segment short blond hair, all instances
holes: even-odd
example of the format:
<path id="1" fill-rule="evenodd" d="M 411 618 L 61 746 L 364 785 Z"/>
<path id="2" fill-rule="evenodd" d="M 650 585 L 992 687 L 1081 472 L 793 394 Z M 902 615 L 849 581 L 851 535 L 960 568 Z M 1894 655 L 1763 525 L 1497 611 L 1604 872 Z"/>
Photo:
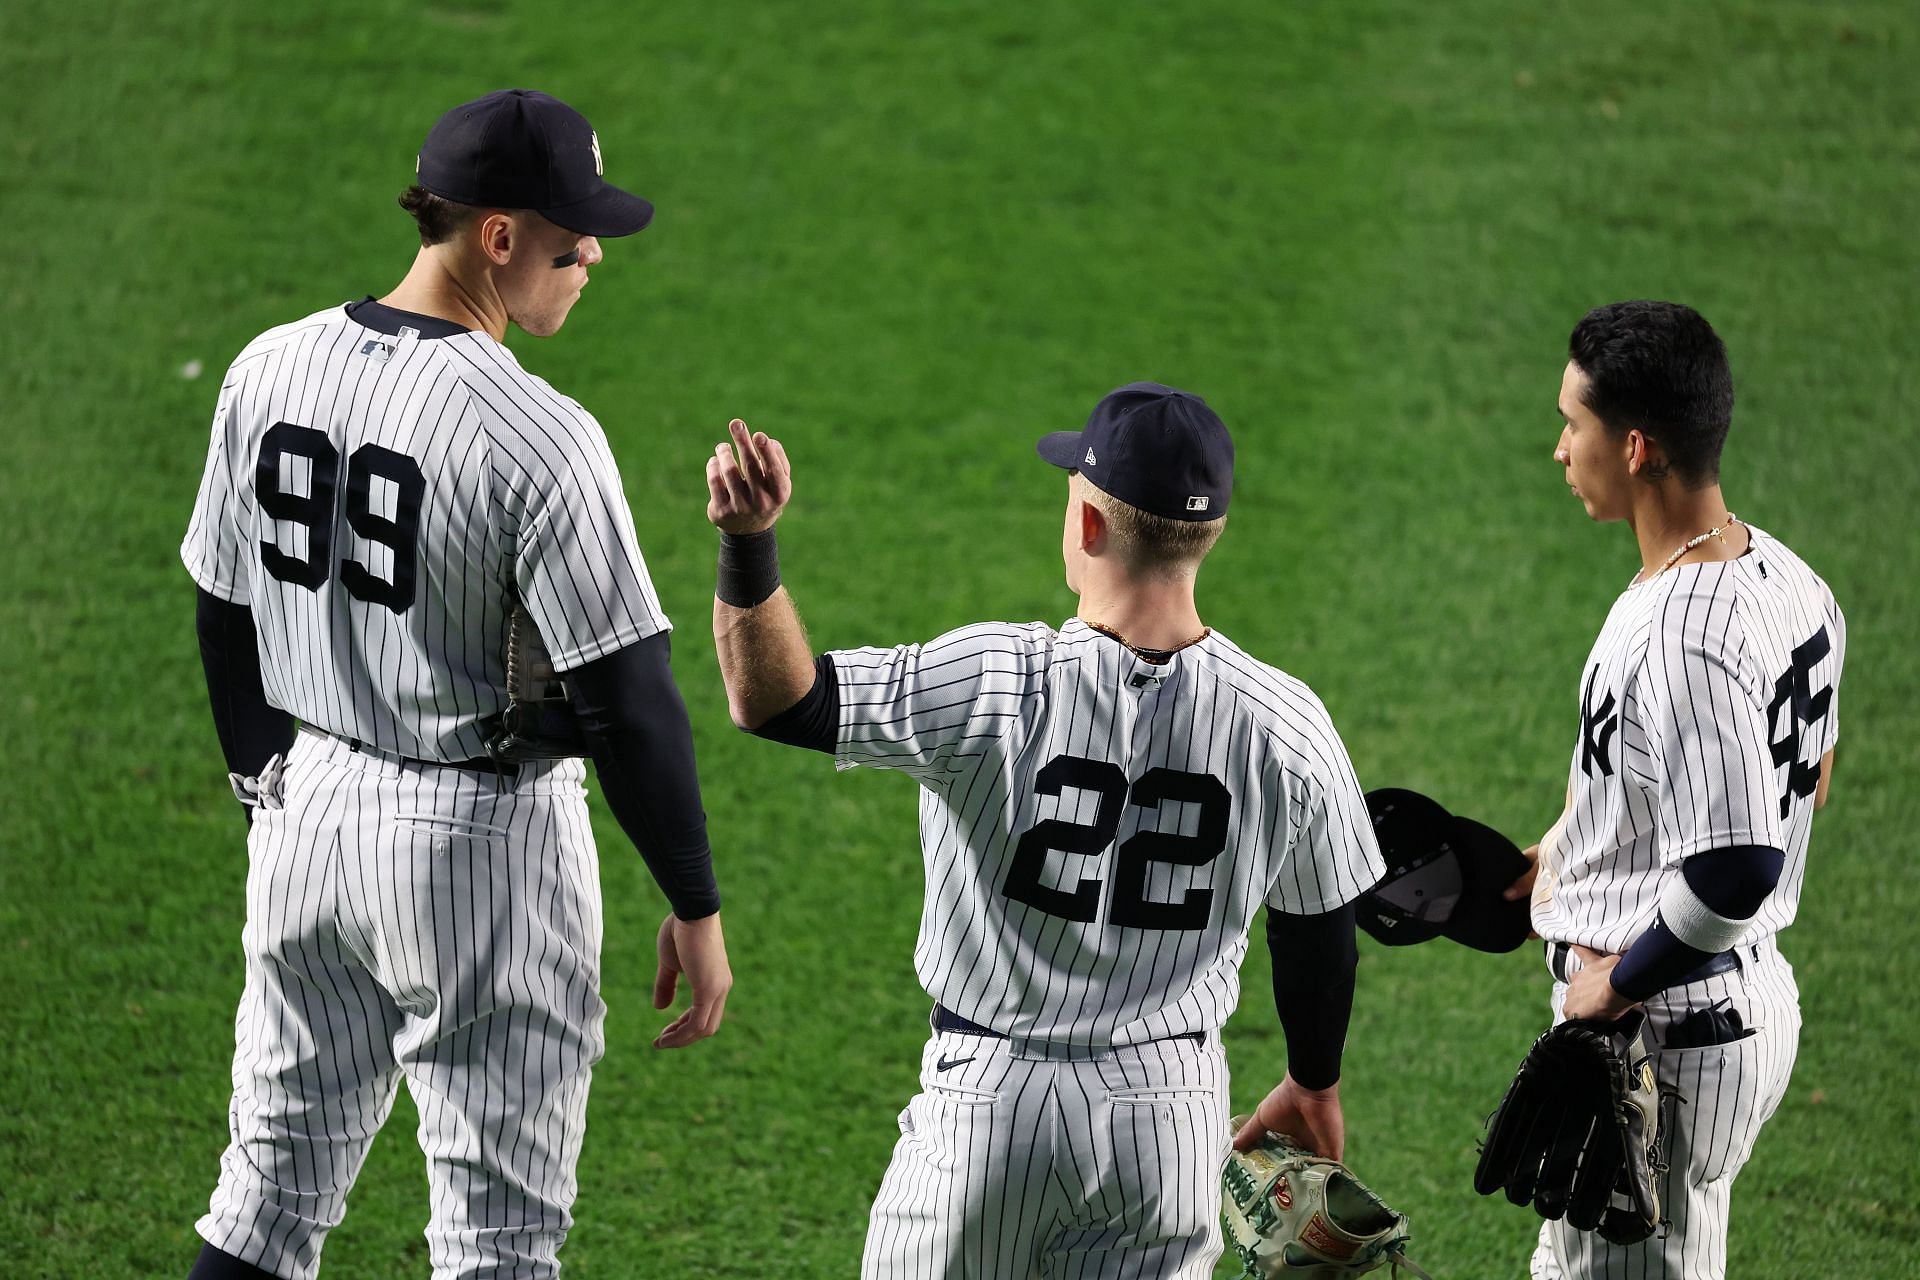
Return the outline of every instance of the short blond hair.
<path id="1" fill-rule="evenodd" d="M 1207 521 L 1188 521 L 1157 516 L 1125 502 L 1097 488 L 1083 475 L 1076 471 L 1072 482 L 1078 497 L 1104 515 L 1117 559 L 1131 572 L 1140 577 L 1172 579 L 1191 575 L 1216 543 L 1225 527 L 1225 515 Z"/>

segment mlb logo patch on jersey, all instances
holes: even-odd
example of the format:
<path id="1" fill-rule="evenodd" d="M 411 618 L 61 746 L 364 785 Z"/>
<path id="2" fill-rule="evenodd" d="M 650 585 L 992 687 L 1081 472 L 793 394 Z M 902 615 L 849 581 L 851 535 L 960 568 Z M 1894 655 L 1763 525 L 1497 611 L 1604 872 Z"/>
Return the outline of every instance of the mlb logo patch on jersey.
<path id="1" fill-rule="evenodd" d="M 378 362 L 383 363 L 390 359 L 395 350 L 395 345 L 380 338 L 369 338 L 361 347 L 358 354 Z"/>

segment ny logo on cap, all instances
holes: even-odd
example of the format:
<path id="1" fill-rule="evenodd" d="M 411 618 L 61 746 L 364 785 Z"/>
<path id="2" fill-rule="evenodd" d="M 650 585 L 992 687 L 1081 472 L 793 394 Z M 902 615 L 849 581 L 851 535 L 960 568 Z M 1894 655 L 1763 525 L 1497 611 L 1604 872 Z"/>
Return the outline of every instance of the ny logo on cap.
<path id="1" fill-rule="evenodd" d="M 590 132 L 591 146 L 597 176 L 603 176 L 604 171 L 601 151 L 597 136 L 597 131 Z"/>
<path id="2" fill-rule="evenodd" d="M 1188 497 L 1186 509 L 1190 511 L 1205 511 L 1209 509 L 1210 503 L 1210 497 L 1205 495 L 1197 495 Z"/>
<path id="3" fill-rule="evenodd" d="M 1091 447 L 1087 451 L 1084 459 L 1085 465 L 1090 466 L 1096 465 L 1096 460 L 1094 452 Z"/>

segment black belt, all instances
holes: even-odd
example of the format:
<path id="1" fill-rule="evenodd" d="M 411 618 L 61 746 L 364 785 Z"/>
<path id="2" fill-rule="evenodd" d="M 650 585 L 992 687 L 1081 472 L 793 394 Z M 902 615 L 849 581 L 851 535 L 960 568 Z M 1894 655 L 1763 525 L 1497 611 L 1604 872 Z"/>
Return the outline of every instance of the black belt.
<path id="1" fill-rule="evenodd" d="M 933 1010 L 932 1025 L 935 1032 L 950 1032 L 996 1039 L 1009 1039 L 1006 1035 L 965 1018 L 936 1003 Z M 1166 1040 L 1190 1040 L 1196 1043 L 1204 1043 L 1205 1035 L 1199 1031 L 1158 1038 Z"/>
<path id="2" fill-rule="evenodd" d="M 355 739 L 303 723 L 302 730 L 340 743 L 353 752 L 365 754 L 393 762 L 423 767 L 456 769 L 505 777 L 517 775 L 518 765 L 503 766 L 490 758 L 477 758 L 459 761 L 433 761 L 410 757 L 363 743 Z"/>
<path id="3" fill-rule="evenodd" d="M 1731 949 L 1713 956 L 1674 982 L 1671 986 L 1684 985 L 1736 970 L 1743 966 L 1737 949 Z M 1564 982 L 1569 981 L 1568 962 L 1571 950 L 1570 944 L 1555 941 L 1546 944 L 1548 966 L 1555 979 Z"/>

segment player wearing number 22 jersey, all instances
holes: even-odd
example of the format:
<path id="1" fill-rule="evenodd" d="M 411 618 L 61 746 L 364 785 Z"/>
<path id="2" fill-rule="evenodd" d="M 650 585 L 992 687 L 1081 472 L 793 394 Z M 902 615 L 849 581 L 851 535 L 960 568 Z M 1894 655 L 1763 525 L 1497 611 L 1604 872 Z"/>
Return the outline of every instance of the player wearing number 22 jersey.
<path id="1" fill-rule="evenodd" d="M 1846 622 L 1827 585 L 1782 542 L 1726 512 L 1718 461 L 1732 415 L 1732 383 L 1723 344 L 1697 312 L 1671 303 L 1628 302 L 1595 309 L 1574 329 L 1558 402 L 1565 425 L 1555 455 L 1592 518 L 1628 521 L 1638 540 L 1642 567 L 1614 604 L 1578 678 L 1579 720 L 1564 813 L 1540 844 L 1531 916 L 1553 971 L 1555 1016 L 1609 1019 L 1642 1005 L 1656 1078 L 1680 1103 L 1671 1110 L 1660 1202 L 1671 1227 L 1636 1245 L 1617 1245 L 1554 1220 L 1544 1223 L 1531 1265 L 1534 1277 L 1717 1280 L 1725 1274 L 1730 1187 L 1787 1087 L 1800 1027 L 1797 985 L 1775 939 L 1796 918 L 1815 810 L 1824 802 L 1837 730 Z"/>
<path id="2" fill-rule="evenodd" d="M 1238 999 L 1238 971 L 1254 914 L 1265 905 L 1290 1072 L 1239 1137 L 1249 1144 L 1269 1125 L 1336 1155 L 1343 1139 L 1336 1085 L 1353 989 L 1353 900 L 1378 879 L 1383 867 L 1354 770 L 1325 709 L 1309 689 L 1198 622 L 1193 577 L 1225 520 L 1233 452 L 1226 428 L 1198 396 L 1142 382 L 1102 399 L 1085 429 L 1042 439 L 1041 456 L 1071 471 L 1062 555 L 1081 610 L 1063 625 L 979 623 L 922 644 L 812 654 L 774 564 L 772 523 L 792 488 L 784 449 L 738 424 L 709 466 L 710 516 L 724 532 L 714 630 L 736 722 L 766 737 L 831 753 L 838 766 L 895 769 L 917 780 L 926 891 L 914 964 L 933 1005 L 918 1094 L 902 1113 L 894 1156 L 873 1204 L 861 1273 L 868 1277 L 1207 1276 L 1218 1253 L 1219 1179 L 1230 1141 L 1228 1075 L 1218 1033 Z"/>

